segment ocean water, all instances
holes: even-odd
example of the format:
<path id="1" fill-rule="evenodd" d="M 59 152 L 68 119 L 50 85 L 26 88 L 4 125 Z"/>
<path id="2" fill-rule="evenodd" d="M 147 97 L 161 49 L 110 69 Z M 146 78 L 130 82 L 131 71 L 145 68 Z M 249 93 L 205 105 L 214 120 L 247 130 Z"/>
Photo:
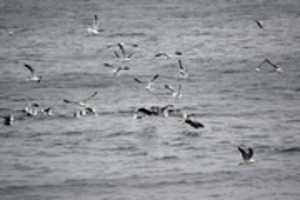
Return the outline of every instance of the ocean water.
<path id="1" fill-rule="evenodd" d="M 300 57 L 300 2 L 296 0 L 283 1 L 267 0 L 188 1 L 162 0 L 145 1 L 129 0 L 100 1 L 92 0 L 38 1 L 0 0 L 0 117 L 14 112 L 16 119 L 13 126 L 0 125 L 0 199 L 9 200 L 112 199 L 246 199 L 300 199 Z M 194 129 L 183 122 L 182 118 L 174 116 L 166 117 L 148 117 L 138 120 L 133 118 L 134 110 L 139 107 L 162 106 L 171 104 L 187 113 L 193 113 L 193 117 L 205 125 L 204 129 Z M 98 95 L 88 102 L 97 109 L 97 116 L 72 117 L 72 113 L 80 107 L 64 103 L 63 99 L 80 100 L 97 91 Z M 52 107 L 54 116 L 27 117 L 19 113 L 27 104 L 37 103 L 44 107 Z M 114 57 L 113 52 L 118 47 L 106 48 L 119 42 L 136 43 L 138 47 L 125 46 L 127 51 L 134 52 L 133 57 L 129 62 Z M 239 165 L 241 157 L 237 149 L 238 145 L 253 146 L 255 163 L 251 165 Z M 155 82 L 153 93 L 147 92 L 144 87 L 132 80 L 136 77 L 148 81 L 155 73 L 161 75 Z M 91 25 L 94 13 L 99 16 L 100 26 L 105 30 L 96 36 L 87 35 L 87 28 Z M 183 98 L 175 100 L 164 88 L 164 84 L 182 85 Z M 264 65 L 261 72 L 254 71 L 256 67 L 265 57 L 283 68 L 283 73 L 273 72 L 270 66 Z M 25 81 L 30 72 L 22 66 L 30 63 L 43 78 L 40 83 Z M 122 72 L 119 77 L 114 77 L 110 69 L 103 66 L 105 62 L 118 65 L 130 66 L 130 70 Z M 181 59 L 190 75 L 187 79 L 177 79 L 177 59 Z M 165 52 L 173 56 L 169 59 L 153 57 L 157 52 Z M 263 23 L 265 29 L 260 29 L 255 23 L 256 18 Z M 183 55 L 175 56 L 174 51 L 181 51 Z"/>

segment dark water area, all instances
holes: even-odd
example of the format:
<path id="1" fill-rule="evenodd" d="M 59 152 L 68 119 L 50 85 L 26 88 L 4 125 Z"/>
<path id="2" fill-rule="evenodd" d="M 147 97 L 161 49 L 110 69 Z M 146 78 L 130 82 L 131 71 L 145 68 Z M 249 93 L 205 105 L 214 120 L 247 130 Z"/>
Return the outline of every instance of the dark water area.
<path id="1" fill-rule="evenodd" d="M 227 199 L 299 199 L 300 175 L 300 58 L 300 2 L 295 0 L 281 1 L 256 0 L 249 2 L 245 0 L 225 1 L 173 1 L 169 0 L 155 1 L 100 1 L 90 0 L 42 1 L 0 0 L 0 194 L 1 200 L 68 199 Z M 161 106 L 172 104 L 177 109 L 190 114 L 206 126 L 202 129 L 195 129 L 186 124 L 180 114 L 167 117 L 151 116 L 134 120 L 134 112 L 139 107 Z M 74 118 L 73 113 L 81 107 L 64 103 L 63 99 L 82 100 L 94 92 L 99 93 L 88 102 L 95 107 L 97 115 Z M 118 47 L 106 48 L 119 42 L 136 43 L 138 47 L 125 47 L 134 54 L 130 60 L 122 60 L 114 57 L 113 51 Z M 53 116 L 26 116 L 22 110 L 31 103 L 53 108 Z M 255 163 L 248 165 L 239 165 L 241 157 L 237 149 L 238 145 L 253 146 Z M 87 28 L 91 25 L 94 13 L 98 15 L 103 32 L 97 35 L 88 35 Z M 150 80 L 155 73 L 160 77 L 155 81 L 153 93 L 146 91 L 143 85 L 136 83 L 133 79 Z M 164 88 L 165 84 L 182 85 L 182 99 L 175 99 Z M 43 77 L 40 83 L 28 81 L 29 71 L 23 67 L 24 63 L 32 65 L 38 74 Z M 109 68 L 104 67 L 104 63 L 129 66 L 130 70 L 121 72 L 119 77 L 114 76 Z M 284 70 L 278 74 L 268 65 L 264 65 L 261 71 L 254 70 L 267 57 Z M 177 78 L 177 59 L 181 59 L 189 74 L 188 79 Z M 4 117 L 12 113 L 16 116 L 13 126 L 6 126 Z M 168 59 L 154 56 L 157 52 L 165 52 L 172 56 Z M 261 30 L 253 20 L 260 20 L 265 27 Z M 175 55 L 174 51 L 181 51 L 183 55 Z"/>

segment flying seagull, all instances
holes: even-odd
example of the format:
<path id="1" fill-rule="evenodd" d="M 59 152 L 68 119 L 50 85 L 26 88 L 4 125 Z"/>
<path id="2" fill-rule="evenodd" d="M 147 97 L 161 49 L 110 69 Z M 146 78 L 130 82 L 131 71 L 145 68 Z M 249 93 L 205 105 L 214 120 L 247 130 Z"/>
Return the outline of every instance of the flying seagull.
<path id="1" fill-rule="evenodd" d="M 25 63 L 24 62 L 24 67 L 29 70 L 31 75 L 29 76 L 31 77 L 28 77 L 27 81 L 34 81 L 39 83 L 41 81 L 42 77 L 43 76 L 40 76 L 36 75 L 35 70 L 32 66 Z"/>
<path id="2" fill-rule="evenodd" d="M 91 35 L 97 35 L 101 32 L 103 32 L 103 29 L 100 29 L 99 26 L 98 15 L 95 14 L 94 17 L 92 25 L 92 27 L 89 27 L 87 30 L 88 34 Z"/>
<path id="3" fill-rule="evenodd" d="M 153 56 L 155 57 L 167 57 L 165 58 L 169 59 L 172 57 L 166 53 L 158 53 Z"/>
<path id="4" fill-rule="evenodd" d="M 178 61 L 179 70 L 178 73 L 179 73 L 179 77 L 184 78 L 188 78 L 189 75 L 186 68 L 183 66 L 182 61 L 180 58 Z"/>
<path id="5" fill-rule="evenodd" d="M 265 63 L 271 66 L 271 68 L 272 66 L 275 72 L 279 72 L 279 73 L 283 72 L 282 68 L 276 65 L 272 62 L 271 63 L 270 59 L 266 58 L 256 67 L 256 71 L 260 71 L 263 64 Z"/>
<path id="6" fill-rule="evenodd" d="M 264 27 L 262 23 L 263 22 L 261 22 L 258 20 L 254 20 L 254 21 L 260 29 L 264 29 Z"/>
<path id="7" fill-rule="evenodd" d="M 247 150 L 246 152 L 246 150 L 239 146 L 238 149 L 240 151 L 243 161 L 241 164 L 250 164 L 254 162 L 253 156 L 254 152 L 252 148 L 250 146 Z"/>
<path id="8" fill-rule="evenodd" d="M 108 63 L 104 63 L 104 65 L 105 67 L 113 69 L 113 71 L 112 71 L 114 76 L 119 76 L 121 71 L 127 71 L 131 69 L 127 66 L 121 66 L 117 67 L 113 65 Z"/>
<path id="9" fill-rule="evenodd" d="M 78 105 L 82 107 L 86 110 L 87 109 L 91 110 L 91 114 L 92 113 L 96 114 L 96 109 L 88 104 L 87 102 L 91 100 L 93 98 L 99 93 L 96 91 L 86 98 L 80 101 L 69 100 L 67 99 L 63 99 L 63 102 L 69 104 L 73 104 Z"/>
<path id="10" fill-rule="evenodd" d="M 204 128 L 205 127 L 203 123 L 202 125 L 202 123 L 192 119 L 191 118 L 190 116 L 192 115 L 184 113 L 183 118 L 184 118 L 184 122 L 192 127 L 196 129 L 200 128 Z"/>
<path id="11" fill-rule="evenodd" d="M 135 81 L 140 84 L 146 84 L 145 88 L 147 88 L 145 89 L 151 92 L 153 91 L 153 87 L 154 81 L 158 79 L 159 75 L 160 74 L 156 74 L 150 79 L 152 80 L 145 82 L 147 81 L 141 81 L 140 79 L 136 78 L 134 78 Z"/>
<path id="12" fill-rule="evenodd" d="M 113 52 L 115 57 L 117 58 L 121 58 L 125 60 L 125 61 L 129 61 L 132 57 L 134 54 L 134 52 L 128 53 L 125 48 L 125 46 L 138 47 L 138 45 L 134 43 L 128 43 L 120 42 L 116 44 L 107 45 L 107 48 L 110 48 L 116 46 L 118 47 L 119 52 L 115 51 Z"/>
<path id="13" fill-rule="evenodd" d="M 173 97 L 177 99 L 181 98 L 182 96 L 181 89 L 182 91 L 182 86 L 183 85 L 179 84 L 177 90 L 172 87 L 171 85 L 167 84 L 164 85 L 165 89 L 169 90 L 172 94 L 172 98 Z"/>

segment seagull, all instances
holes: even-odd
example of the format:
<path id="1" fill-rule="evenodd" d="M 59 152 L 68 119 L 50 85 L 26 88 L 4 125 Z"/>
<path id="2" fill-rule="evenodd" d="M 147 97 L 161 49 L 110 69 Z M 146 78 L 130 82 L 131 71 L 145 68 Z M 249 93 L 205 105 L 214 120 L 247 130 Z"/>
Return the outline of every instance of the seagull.
<path id="1" fill-rule="evenodd" d="M 126 43 L 126 44 L 123 42 L 118 42 L 120 43 L 109 45 L 107 45 L 107 48 L 114 47 L 112 46 L 117 46 L 120 51 L 120 54 L 116 51 L 113 52 L 116 58 L 121 58 L 125 60 L 126 61 L 130 61 L 132 57 L 134 54 L 134 52 L 128 53 L 127 53 L 125 49 L 125 45 L 133 47 L 138 47 L 138 45 L 134 43 Z"/>
<path id="2" fill-rule="evenodd" d="M 88 104 L 86 103 L 90 100 L 95 97 L 98 93 L 97 91 L 96 91 L 86 98 L 80 101 L 76 101 L 65 99 L 63 99 L 63 102 L 69 104 L 75 104 L 85 108 L 89 108 L 94 110 L 95 112 L 95 109 Z"/>
<path id="3" fill-rule="evenodd" d="M 274 71 L 279 73 L 283 72 L 282 68 L 276 65 L 267 58 L 266 58 L 256 67 L 256 71 L 260 71 L 263 64 L 266 63 L 270 65 L 272 68 L 273 66 Z"/>
<path id="4" fill-rule="evenodd" d="M 252 148 L 250 146 L 247 150 L 249 152 L 245 152 L 247 151 L 241 147 L 239 145 L 238 149 L 240 152 L 243 159 L 243 162 L 239 164 L 250 164 L 254 162 L 253 156 L 254 152 Z"/>
<path id="5" fill-rule="evenodd" d="M 134 79 L 135 81 L 140 84 L 145 84 L 146 82 L 146 86 L 145 89 L 151 92 L 153 91 L 153 86 L 154 82 L 159 76 L 159 74 L 155 74 L 151 79 L 151 80 L 147 82 L 143 81 L 139 80 L 141 79 L 135 78 Z"/>
<path id="6" fill-rule="evenodd" d="M 178 71 L 179 73 L 179 77 L 184 78 L 188 78 L 189 75 L 186 68 L 183 66 L 181 59 L 178 60 L 179 71 Z"/>
<path id="7" fill-rule="evenodd" d="M 184 122 L 187 124 L 188 124 L 194 128 L 196 129 L 200 128 L 204 128 L 205 127 L 204 124 L 203 124 L 200 122 L 193 120 L 190 118 L 190 114 L 188 114 L 184 113 L 183 118 L 184 118 Z"/>
<path id="8" fill-rule="evenodd" d="M 168 90 L 172 93 L 172 97 L 176 98 L 177 99 L 181 98 L 182 96 L 181 89 L 182 91 L 182 85 L 180 84 L 178 85 L 178 89 L 176 90 L 171 86 L 167 84 L 165 84 L 164 88 Z"/>
<path id="9" fill-rule="evenodd" d="M 108 68 L 113 68 L 113 75 L 115 76 L 119 76 L 121 71 L 127 71 L 131 69 L 127 66 L 122 66 L 116 67 L 113 65 L 108 63 L 104 63 L 104 66 Z"/>
<path id="10" fill-rule="evenodd" d="M 36 75 L 35 70 L 33 67 L 25 63 L 24 66 L 26 68 L 30 71 L 31 75 L 27 80 L 28 81 L 35 81 L 39 83 L 41 81 L 42 77 L 43 76 L 40 76 Z"/>
<path id="11" fill-rule="evenodd" d="M 153 56 L 155 57 L 163 57 L 163 56 L 167 58 L 168 59 L 170 59 L 172 57 L 166 53 L 158 53 Z"/>
<path id="12" fill-rule="evenodd" d="M 260 29 L 264 29 L 264 27 L 262 23 L 263 22 L 257 21 L 259 20 L 254 20 L 254 21 Z"/>
<path id="13" fill-rule="evenodd" d="M 97 35 L 101 32 L 103 32 L 103 29 L 99 29 L 99 26 L 98 15 L 95 14 L 94 17 L 92 27 L 89 27 L 87 30 L 88 34 L 91 35 Z"/>
<path id="14" fill-rule="evenodd" d="M 4 125 L 8 126 L 12 126 L 14 122 L 14 116 L 15 115 L 11 114 L 7 116 L 2 117 L 4 118 Z"/>

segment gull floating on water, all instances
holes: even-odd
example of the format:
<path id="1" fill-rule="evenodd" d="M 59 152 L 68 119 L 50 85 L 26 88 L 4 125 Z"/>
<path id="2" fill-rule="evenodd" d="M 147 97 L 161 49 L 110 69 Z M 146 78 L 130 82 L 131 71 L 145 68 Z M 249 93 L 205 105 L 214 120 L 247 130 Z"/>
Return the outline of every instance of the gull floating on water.
<path id="1" fill-rule="evenodd" d="M 117 67 L 113 65 L 108 63 L 104 63 L 104 65 L 105 67 L 113 69 L 113 75 L 115 76 L 119 76 L 121 71 L 127 71 L 131 69 L 127 66 L 121 66 Z"/>
<path id="2" fill-rule="evenodd" d="M 99 26 L 98 15 L 95 14 L 94 17 L 92 25 L 92 27 L 89 27 L 87 30 L 88 34 L 91 35 L 97 35 L 101 32 L 103 32 L 103 29 L 100 29 Z"/>
<path id="3" fill-rule="evenodd" d="M 191 120 L 191 116 L 190 118 L 191 114 L 184 113 L 183 115 L 184 121 L 185 123 L 196 129 L 200 128 L 204 128 L 205 127 L 203 123 L 202 125 L 202 123 L 192 119 Z"/>
<path id="4" fill-rule="evenodd" d="M 145 89 L 151 92 L 153 91 L 153 87 L 154 81 L 158 79 L 159 75 L 160 74 L 157 74 L 153 76 L 150 81 L 141 81 L 140 79 L 136 78 L 134 78 L 135 81 L 140 84 L 146 84 Z"/>
<path id="5" fill-rule="evenodd" d="M 182 61 L 180 58 L 178 61 L 179 70 L 178 73 L 179 73 L 179 77 L 184 78 L 188 78 L 189 75 L 186 68 L 183 66 Z"/>
<path id="6" fill-rule="evenodd" d="M 27 80 L 28 81 L 33 81 L 40 82 L 42 78 L 42 76 L 40 76 L 36 75 L 35 70 L 33 67 L 27 64 L 24 64 L 24 67 L 29 70 L 31 75 Z"/>
<path id="7" fill-rule="evenodd" d="M 239 164 L 250 164 L 254 162 L 254 161 L 253 157 L 254 153 L 253 149 L 250 146 L 247 150 L 247 151 L 241 147 L 239 145 L 238 150 L 240 151 L 243 161 L 243 162 Z"/>
<path id="8" fill-rule="evenodd" d="M 275 72 L 279 72 L 279 73 L 283 72 L 282 68 L 276 65 L 267 58 L 266 58 L 256 67 L 256 71 L 260 71 L 263 64 L 265 64 L 265 63 L 271 66 L 271 68 L 272 66 Z"/>
<path id="9" fill-rule="evenodd" d="M 173 88 L 173 87 L 168 84 L 165 84 L 164 88 L 168 90 L 172 93 L 172 97 L 176 98 L 177 99 L 181 98 L 182 96 L 181 89 L 182 91 L 182 86 L 183 85 L 179 84 L 177 90 Z"/>

